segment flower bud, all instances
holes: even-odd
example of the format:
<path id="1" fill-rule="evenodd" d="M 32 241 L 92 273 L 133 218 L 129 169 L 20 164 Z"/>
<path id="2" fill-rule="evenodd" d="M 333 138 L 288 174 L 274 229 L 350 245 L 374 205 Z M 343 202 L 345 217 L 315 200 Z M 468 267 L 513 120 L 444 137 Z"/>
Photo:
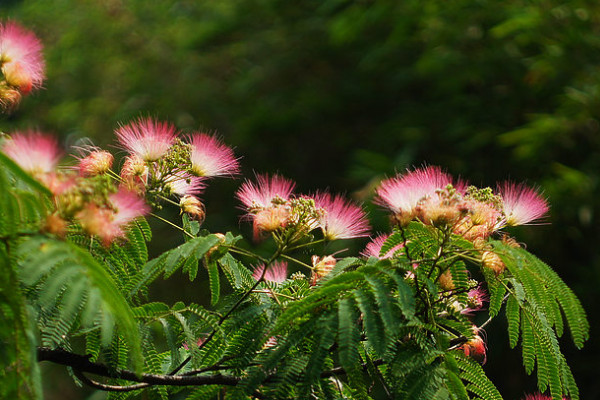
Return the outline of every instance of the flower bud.
<path id="1" fill-rule="evenodd" d="M 0 107 L 4 110 L 9 112 L 15 109 L 19 105 L 22 98 L 22 95 L 20 91 L 5 85 L 0 84 Z"/>
<path id="2" fill-rule="evenodd" d="M 205 215 L 204 206 L 200 200 L 193 196 L 187 195 L 180 198 L 180 205 L 181 211 L 187 213 L 191 218 L 200 222 L 204 221 Z"/>
<path id="3" fill-rule="evenodd" d="M 144 193 L 148 177 L 148 168 L 144 160 L 136 155 L 131 155 L 126 158 L 121 170 L 121 174 L 120 175 L 123 181 L 123 185 L 128 189 L 137 193 Z"/>
<path id="4" fill-rule="evenodd" d="M 61 238 L 65 237 L 67 232 L 68 222 L 66 221 L 57 214 L 51 214 L 47 216 L 46 220 L 42 229 L 43 231 L 57 236 Z"/>
<path id="5" fill-rule="evenodd" d="M 484 251 L 482 255 L 482 266 L 485 268 L 491 269 L 497 276 L 503 272 L 506 268 L 506 266 L 500 257 L 495 253 L 491 251 Z"/>
<path id="6" fill-rule="evenodd" d="M 110 152 L 102 150 L 95 150 L 97 151 L 92 151 L 89 155 L 81 159 L 80 160 L 78 169 L 81 176 L 94 176 L 106 173 L 112 166 L 113 156 Z"/>
<path id="7" fill-rule="evenodd" d="M 454 284 L 452 275 L 450 270 L 448 269 L 444 273 L 443 272 L 439 278 L 438 283 L 439 281 L 440 287 L 444 290 L 451 290 L 455 289 L 455 284 Z"/>
<path id="8" fill-rule="evenodd" d="M 259 211 L 254 217 L 254 225 L 255 237 L 261 233 L 268 233 L 273 232 L 279 228 L 286 226 L 290 213 L 289 209 L 283 205 L 279 205 L 279 206 L 267 208 Z"/>
<path id="9" fill-rule="evenodd" d="M 336 259 L 331 255 L 320 258 L 316 255 L 312 257 L 312 263 L 314 268 L 313 273 L 311 277 L 311 286 L 313 286 L 322 278 L 332 271 L 336 264 Z"/>

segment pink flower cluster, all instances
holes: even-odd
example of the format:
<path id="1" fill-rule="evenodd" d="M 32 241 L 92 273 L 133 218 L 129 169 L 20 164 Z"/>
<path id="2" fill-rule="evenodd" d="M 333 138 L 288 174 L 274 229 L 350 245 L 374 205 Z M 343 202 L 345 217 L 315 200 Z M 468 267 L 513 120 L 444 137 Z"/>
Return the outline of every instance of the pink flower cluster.
<path id="1" fill-rule="evenodd" d="M 325 192 L 318 192 L 312 196 L 308 195 L 292 196 L 295 183 L 278 175 L 257 175 L 256 182 L 248 181 L 244 182 L 236 194 L 247 212 L 246 218 L 252 220 L 255 239 L 259 239 L 266 234 L 279 231 L 296 230 L 306 233 L 319 228 L 326 240 L 347 239 L 367 236 L 370 228 L 364 211 L 359 206 L 349 202 L 339 195 L 335 196 Z"/>
<path id="2" fill-rule="evenodd" d="M 21 97 L 28 94 L 34 89 L 41 87 L 44 77 L 45 66 L 42 54 L 42 45 L 38 38 L 31 32 L 15 22 L 9 21 L 0 24 L 0 69 L 5 79 L 0 84 L 0 103 L 7 109 L 14 107 L 20 102 Z"/>
<path id="3" fill-rule="evenodd" d="M 505 226 L 523 225 L 536 221 L 548 212 L 548 203 L 537 191 L 524 185 L 507 182 L 499 184 L 495 193 L 467 186 L 464 181 L 456 180 L 436 166 L 431 166 L 414 170 L 383 181 L 377 189 L 375 202 L 392 211 L 392 220 L 402 226 L 415 219 L 427 224 L 450 226 L 459 234 L 470 240 L 487 237 Z"/>
<path id="4" fill-rule="evenodd" d="M 59 168 L 58 164 L 63 153 L 54 137 L 35 131 L 27 131 L 14 134 L 1 144 L 1 150 L 22 168 L 48 187 L 54 196 L 55 212 L 48 217 L 45 229 L 49 232 L 62 236 L 79 227 L 88 234 L 98 238 L 107 246 L 125 236 L 127 225 L 137 218 L 148 214 L 151 209 L 150 205 L 155 205 L 173 195 L 180 198 L 180 209 L 200 221 L 204 216 L 204 206 L 196 196 L 204 189 L 206 178 L 237 173 L 240 168 L 231 150 L 214 137 L 198 133 L 190 136 L 191 144 L 179 140 L 174 127 L 168 123 L 146 118 L 142 118 L 118 128 L 116 132 L 121 146 L 129 152 L 118 175 L 112 171 L 113 154 L 95 147 L 80 148 L 76 166 Z"/>
<path id="5" fill-rule="evenodd" d="M 412 220 L 434 227 L 448 233 L 459 235 L 472 242 L 480 256 L 482 267 L 498 275 L 502 273 L 506 268 L 501 258 L 486 245 L 486 240 L 505 227 L 532 223 L 543 217 L 548 212 L 548 203 L 537 191 L 522 184 L 507 182 L 499 183 L 495 190 L 470 186 L 462 180 L 454 178 L 435 165 L 416 169 L 384 180 L 376 190 L 375 202 L 390 211 L 392 223 L 404 229 Z M 488 301 L 488 295 L 479 282 L 471 279 L 466 301 L 458 301 L 451 270 L 440 270 L 437 280 L 442 298 L 448 306 L 448 313 L 456 312 L 469 315 L 476 311 L 483 309 L 484 302 Z M 382 255 L 384 245 L 390 235 L 383 234 L 376 237 L 369 242 L 361 255 L 382 259 L 394 257 L 403 249 L 405 243 L 397 244 Z M 473 337 L 460 347 L 466 354 L 484 363 L 486 355 L 486 348 L 478 327 L 473 327 Z M 419 262 L 413 262 L 413 271 L 407 272 L 406 279 L 412 283 L 420 267 Z M 509 236 L 501 237 L 507 244 L 518 246 Z"/>

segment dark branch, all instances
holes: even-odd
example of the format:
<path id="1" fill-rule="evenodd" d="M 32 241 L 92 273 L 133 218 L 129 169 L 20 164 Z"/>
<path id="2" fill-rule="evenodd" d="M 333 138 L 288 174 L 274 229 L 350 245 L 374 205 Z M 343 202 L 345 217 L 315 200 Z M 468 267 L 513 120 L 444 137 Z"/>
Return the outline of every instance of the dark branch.
<path id="1" fill-rule="evenodd" d="M 212 385 L 221 385 L 234 386 L 238 384 L 241 379 L 231 376 L 218 374 L 207 376 L 160 375 L 156 374 L 143 374 L 139 375 L 132 371 L 126 370 L 118 370 L 112 369 L 103 364 L 92 362 L 89 360 L 89 356 L 83 356 L 60 349 L 38 348 L 37 353 L 38 361 L 49 361 L 58 364 L 72 367 L 76 371 L 88 373 L 106 377 L 122 379 L 130 381 L 152 385 L 187 386 Z M 137 385 L 133 385 L 137 387 L 130 390 L 141 389 Z"/>

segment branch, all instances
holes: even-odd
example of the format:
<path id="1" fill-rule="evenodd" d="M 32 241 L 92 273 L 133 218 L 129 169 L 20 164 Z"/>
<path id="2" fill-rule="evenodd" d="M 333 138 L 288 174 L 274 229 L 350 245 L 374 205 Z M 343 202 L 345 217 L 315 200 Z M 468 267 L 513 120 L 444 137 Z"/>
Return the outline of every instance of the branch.
<path id="1" fill-rule="evenodd" d="M 120 369 L 112 369 L 103 364 L 92 362 L 89 360 L 89 356 L 80 355 L 60 349 L 37 348 L 37 357 L 38 361 L 49 361 L 58 364 L 68 366 L 81 373 L 89 373 L 101 376 L 126 380 L 145 384 L 146 385 L 118 386 L 105 385 L 90 380 L 84 377 L 83 381 L 88 385 L 88 380 L 92 386 L 110 391 L 123 391 L 136 390 L 151 385 L 188 386 L 213 385 L 221 385 L 234 386 L 238 384 L 241 379 L 231 376 L 219 374 L 207 376 L 162 375 L 156 374 L 143 374 L 139 375 L 132 371 Z"/>

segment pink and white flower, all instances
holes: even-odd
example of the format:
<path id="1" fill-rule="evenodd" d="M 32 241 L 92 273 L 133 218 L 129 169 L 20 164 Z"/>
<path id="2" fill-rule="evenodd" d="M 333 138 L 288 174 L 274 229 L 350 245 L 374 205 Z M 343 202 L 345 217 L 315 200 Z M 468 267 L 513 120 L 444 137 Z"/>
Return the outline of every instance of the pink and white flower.
<path id="1" fill-rule="evenodd" d="M 405 246 L 401 243 L 388 250 L 384 255 L 380 255 L 383 246 L 386 240 L 389 238 L 390 234 L 381 234 L 371 240 L 366 246 L 365 250 L 360 254 L 366 257 L 375 257 L 379 259 L 385 259 L 393 257 L 396 252 Z"/>
<path id="2" fill-rule="evenodd" d="M 112 166 L 114 158 L 110 152 L 93 147 L 81 150 L 82 156 L 78 158 L 79 162 L 76 168 L 81 176 L 89 177 L 90 176 L 94 176 L 106 173 Z"/>
<path id="3" fill-rule="evenodd" d="M 138 197 L 135 193 L 121 189 L 116 193 L 109 195 L 109 207 L 100 206 L 94 203 L 89 203 L 76 215 L 85 231 L 91 235 L 98 236 L 106 247 L 116 239 L 125 236 L 124 227 L 136 218 L 146 215 L 150 212 L 150 208 L 142 198 Z"/>
<path id="4" fill-rule="evenodd" d="M 171 192 L 181 197 L 184 196 L 196 196 L 202 192 L 206 187 L 203 177 L 192 176 L 186 173 L 182 173 L 179 175 L 169 175 L 164 178 L 165 185 L 169 188 Z"/>
<path id="5" fill-rule="evenodd" d="M 265 265 L 261 264 L 254 270 L 253 275 L 254 279 L 258 280 L 264 275 L 263 280 L 276 283 L 283 283 L 287 278 L 287 270 L 288 264 L 284 261 L 274 261 L 267 269 L 264 273 Z"/>
<path id="6" fill-rule="evenodd" d="M 249 211 L 268 208 L 273 206 L 274 202 L 278 204 L 283 204 L 288 201 L 296 183 L 278 175 L 274 175 L 270 177 L 267 175 L 256 175 L 257 184 L 248 181 L 244 182 L 235 195 Z"/>
<path id="7" fill-rule="evenodd" d="M 376 192 L 375 203 L 387 208 L 394 213 L 397 220 L 402 224 L 407 223 L 414 218 L 415 209 L 421 200 L 431 197 L 436 195 L 436 191 L 446 188 L 448 185 L 452 185 L 460 192 L 464 191 L 465 187 L 465 183 L 459 180 L 455 182 L 450 175 L 442 171 L 440 167 L 434 166 L 423 167 L 382 181 Z"/>
<path id="8" fill-rule="evenodd" d="M 324 236 L 327 240 L 346 239 L 368 236 L 370 228 L 366 215 L 362 208 L 345 200 L 342 196 L 333 196 L 328 193 L 317 193 L 314 198 L 316 208 L 325 210 L 319 221 L 319 225 L 323 231 Z"/>
<path id="9" fill-rule="evenodd" d="M 42 52 L 42 44 L 34 33 L 24 28 L 20 25 L 11 21 L 0 24 L 0 63 L 2 71 L 6 80 L 10 85 L 18 87 L 21 92 L 26 95 L 33 89 L 41 87 L 44 77 L 44 69 L 45 67 Z"/>
<path id="10" fill-rule="evenodd" d="M 213 136 L 201 133 L 191 135 L 190 140 L 192 148 L 190 156 L 191 164 L 191 169 L 194 174 L 198 176 L 210 177 L 226 175 L 234 175 L 239 173 L 239 163 L 235 157 L 232 149 Z"/>
<path id="11" fill-rule="evenodd" d="M 139 118 L 139 119 L 127 125 L 121 126 L 115 132 L 118 140 L 124 149 L 146 161 L 155 161 L 164 156 L 173 144 L 177 134 L 174 126 L 166 122 L 162 122 L 149 118 Z"/>
<path id="12" fill-rule="evenodd" d="M 539 219 L 543 217 L 548 212 L 549 208 L 547 200 L 540 195 L 537 191 L 523 184 L 518 184 L 510 182 L 504 182 L 498 186 L 498 193 L 502 198 L 503 210 L 505 217 L 505 224 L 509 226 L 524 225 Z"/>
<path id="13" fill-rule="evenodd" d="M 36 131 L 27 131 L 23 133 L 17 133 L 11 136 L 2 146 L 2 151 L 20 166 L 24 170 L 32 174 L 47 174 L 55 170 L 62 153 L 54 136 L 47 135 Z"/>

